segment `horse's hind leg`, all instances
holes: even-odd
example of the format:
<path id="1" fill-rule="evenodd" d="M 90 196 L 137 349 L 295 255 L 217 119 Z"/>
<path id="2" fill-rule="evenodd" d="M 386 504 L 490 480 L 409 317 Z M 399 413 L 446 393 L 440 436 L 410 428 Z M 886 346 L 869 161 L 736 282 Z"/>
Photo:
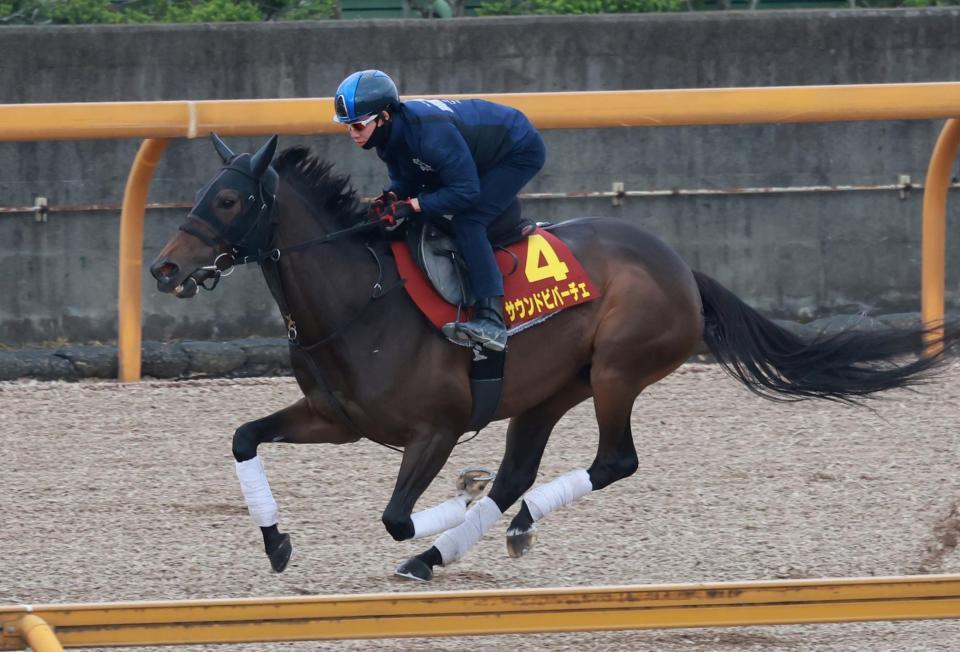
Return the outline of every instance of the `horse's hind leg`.
<path id="1" fill-rule="evenodd" d="M 316 443 L 344 443 L 355 441 L 358 437 L 339 425 L 325 421 L 309 407 L 305 398 L 296 403 L 271 415 L 242 425 L 236 430 L 233 441 L 233 452 L 236 462 L 236 471 L 248 509 L 255 523 L 261 528 L 265 549 L 274 572 L 284 571 L 292 553 L 292 547 L 289 535 L 278 531 L 278 508 L 269 486 L 262 461 L 257 452 L 258 444 L 265 442 Z"/>
<path id="2" fill-rule="evenodd" d="M 432 578 L 434 566 L 448 565 L 462 558 L 533 483 L 536 477 L 545 447 L 554 426 L 569 409 L 590 396 L 590 386 L 581 380 L 576 380 L 543 403 L 511 419 L 507 432 L 506 451 L 489 495 L 476 502 L 467 513 L 463 524 L 443 532 L 430 549 L 402 563 L 396 570 L 396 575 L 426 581 Z"/>
<path id="3" fill-rule="evenodd" d="M 540 485 L 525 494 L 521 508 L 511 523 L 507 533 L 507 544 L 509 555 L 519 557 L 531 548 L 536 539 L 534 523 L 559 508 L 570 503 L 592 491 L 601 489 L 616 481 L 632 475 L 639 466 L 630 428 L 630 415 L 638 390 L 632 390 L 627 382 L 598 382 L 596 370 L 592 378 L 594 389 L 594 400 L 600 434 L 600 440 L 596 457 L 588 470 L 581 469 L 568 473 L 545 484 Z"/>

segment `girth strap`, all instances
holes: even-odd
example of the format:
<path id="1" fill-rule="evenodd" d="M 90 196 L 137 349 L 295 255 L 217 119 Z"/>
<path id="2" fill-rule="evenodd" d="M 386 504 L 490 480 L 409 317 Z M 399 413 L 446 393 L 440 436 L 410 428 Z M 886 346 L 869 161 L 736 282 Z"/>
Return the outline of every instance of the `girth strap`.
<path id="1" fill-rule="evenodd" d="M 499 405 L 501 395 L 506 354 L 507 350 L 501 351 L 493 351 L 482 348 L 479 344 L 474 344 L 472 350 L 474 355 L 469 374 L 472 398 L 472 405 L 470 425 L 470 430 L 477 432 L 488 425 L 493 418 Z"/>

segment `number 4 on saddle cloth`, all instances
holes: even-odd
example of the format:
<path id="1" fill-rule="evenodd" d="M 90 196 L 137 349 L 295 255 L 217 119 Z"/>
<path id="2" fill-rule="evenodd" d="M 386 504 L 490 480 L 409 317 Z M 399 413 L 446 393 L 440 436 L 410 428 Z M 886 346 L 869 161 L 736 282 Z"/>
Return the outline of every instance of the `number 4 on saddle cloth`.
<path id="1" fill-rule="evenodd" d="M 535 326 L 564 309 L 590 301 L 599 295 L 583 268 L 564 243 L 542 226 L 526 220 L 512 219 L 505 215 L 491 226 L 490 235 L 498 265 L 504 277 L 504 319 L 509 336 Z M 446 224 L 429 222 L 420 228 L 409 228 L 406 233 L 406 242 L 394 240 L 391 244 L 400 275 L 411 298 L 429 320 L 439 329 L 446 323 L 467 320 L 471 316 L 473 300 L 465 267 L 458 252 L 454 239 Z M 473 404 L 470 430 L 479 430 L 490 422 L 499 402 L 506 351 L 495 352 L 472 345 L 474 356 L 470 374 Z"/>

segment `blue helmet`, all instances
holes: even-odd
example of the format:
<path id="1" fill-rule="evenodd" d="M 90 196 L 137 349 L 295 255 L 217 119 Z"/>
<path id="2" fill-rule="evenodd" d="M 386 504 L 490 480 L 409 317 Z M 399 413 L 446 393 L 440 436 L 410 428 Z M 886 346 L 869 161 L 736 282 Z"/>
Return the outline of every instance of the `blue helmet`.
<path id="1" fill-rule="evenodd" d="M 367 118 L 385 109 L 399 105 L 400 101 L 396 85 L 388 75 L 378 70 L 363 70 L 351 74 L 339 85 L 334 99 L 335 105 L 335 122 L 350 123 Z"/>

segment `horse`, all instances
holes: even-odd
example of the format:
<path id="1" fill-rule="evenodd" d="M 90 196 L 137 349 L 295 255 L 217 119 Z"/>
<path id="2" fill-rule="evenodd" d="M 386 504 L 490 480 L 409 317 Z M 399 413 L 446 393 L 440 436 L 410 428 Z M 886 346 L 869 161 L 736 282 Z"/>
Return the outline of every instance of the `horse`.
<path id="1" fill-rule="evenodd" d="M 501 399 L 493 419 L 509 419 L 503 459 L 486 496 L 475 486 L 432 508 L 412 511 L 471 422 L 471 391 L 468 379 L 472 351 L 446 340 L 409 299 L 382 230 L 369 222 L 350 180 L 304 147 L 290 147 L 275 157 L 278 137 L 273 136 L 254 153 L 235 154 L 215 133 L 211 138 L 224 164 L 200 192 L 187 218 L 149 267 L 160 291 L 190 298 L 202 287 L 210 289 L 237 263 L 258 263 L 289 330 L 291 367 L 303 396 L 290 406 L 236 428 L 232 444 L 240 485 L 274 572 L 283 571 L 293 551 L 289 534 L 278 530 L 278 512 L 257 448 L 263 442 L 347 444 L 365 438 L 403 451 L 395 486 L 381 518 L 386 530 L 396 541 L 439 535 L 428 549 L 399 565 L 396 574 L 420 580 L 431 580 L 435 568 L 460 560 L 518 499 L 523 501 L 507 530 L 507 550 L 513 557 L 526 553 L 536 541 L 536 523 L 558 508 L 634 474 L 639 464 L 630 421 L 633 405 L 644 389 L 670 374 L 691 357 L 701 341 L 732 377 L 763 398 L 784 401 L 820 399 L 853 403 L 880 391 L 925 383 L 941 368 L 957 339 L 957 329 L 902 328 L 879 331 L 848 331 L 806 339 L 763 316 L 713 279 L 690 268 L 669 245 L 644 229 L 618 218 L 578 218 L 556 224 L 551 230 L 579 260 L 601 294 L 596 300 L 565 309 L 537 326 L 510 336 Z M 572 407 L 593 397 L 599 442 L 591 464 L 534 487 L 541 458 L 554 426 Z M 915 357 L 923 337 L 934 337 L 941 352 Z"/>

